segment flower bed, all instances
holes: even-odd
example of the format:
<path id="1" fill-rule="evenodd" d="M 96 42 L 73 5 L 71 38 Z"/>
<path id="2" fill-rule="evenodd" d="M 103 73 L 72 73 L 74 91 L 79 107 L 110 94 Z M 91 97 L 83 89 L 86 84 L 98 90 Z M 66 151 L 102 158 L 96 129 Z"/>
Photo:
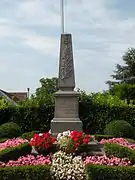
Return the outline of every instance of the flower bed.
<path id="1" fill-rule="evenodd" d="M 109 158 L 106 156 L 90 156 L 86 157 L 86 158 L 84 162 L 85 165 L 90 164 L 102 165 L 113 166 L 127 166 L 131 165 L 131 161 L 130 163 L 129 159 L 125 158 L 120 158 L 112 156 L 113 157 Z"/>
<path id="2" fill-rule="evenodd" d="M 99 142 L 102 144 L 108 143 L 112 143 L 121 144 L 119 145 L 127 147 L 133 150 L 135 150 L 135 144 L 133 144 L 129 143 L 126 139 L 122 138 L 114 138 L 110 139 L 107 139 L 109 140 L 103 139 Z"/>
<path id="3" fill-rule="evenodd" d="M 30 155 L 26 155 L 28 156 L 23 156 L 19 158 L 19 159 L 15 161 L 11 160 L 6 163 L 2 163 L 1 161 L 0 165 L 1 167 L 16 166 L 24 166 L 28 165 L 26 166 L 33 165 L 50 165 L 51 163 L 50 157 L 49 156 L 45 157 L 43 155 L 39 155 L 35 157 L 36 156 Z"/>
<path id="4" fill-rule="evenodd" d="M 127 168 L 132 167 L 133 174 L 135 174 L 135 164 L 132 155 L 135 155 L 135 144 L 130 144 L 126 139 L 120 138 L 103 139 L 99 142 L 105 145 L 108 149 L 108 150 L 105 156 L 82 156 L 81 152 L 85 152 L 85 148 L 90 141 L 95 139 L 93 137 L 88 135 L 82 132 L 72 131 L 73 132 L 68 131 L 58 134 L 57 138 L 53 137 L 50 133 L 43 133 L 35 134 L 29 144 L 28 140 L 24 140 L 20 138 L 9 139 L 3 143 L 0 143 L 0 147 L 5 149 L 0 151 L 0 157 L 3 152 L 2 157 L 2 161 L 4 161 L 0 163 L 0 166 L 3 170 L 8 168 L 13 167 L 13 170 L 17 166 L 26 168 L 33 167 L 33 169 L 39 165 L 45 166 L 50 165 L 50 172 L 52 179 L 63 179 L 70 180 L 71 178 L 75 180 L 85 180 L 88 175 L 92 180 L 97 180 L 93 178 L 96 177 L 93 170 L 95 166 L 95 172 L 103 170 L 103 174 L 106 173 L 103 177 L 99 178 L 102 180 L 105 176 L 105 180 L 109 177 L 109 172 L 113 172 L 111 168 L 118 166 L 117 170 L 119 175 L 121 170 L 119 167 Z M 36 156 L 27 153 L 31 150 L 30 145 L 36 149 L 40 154 Z M 52 155 L 55 145 L 57 145 L 57 151 Z M 124 180 L 122 176 L 118 175 L 122 180 Z M 8 161 L 4 162 L 5 156 Z M 131 171 L 127 169 L 127 174 Z M 43 177 L 38 179 L 44 179 Z M 45 151 L 47 155 L 45 155 Z"/>
<path id="5" fill-rule="evenodd" d="M 20 145 L 26 142 L 28 142 L 28 140 L 20 138 L 12 138 L 14 139 L 9 139 L 4 142 L 0 143 L 0 151 L 10 147 L 15 147 Z"/>

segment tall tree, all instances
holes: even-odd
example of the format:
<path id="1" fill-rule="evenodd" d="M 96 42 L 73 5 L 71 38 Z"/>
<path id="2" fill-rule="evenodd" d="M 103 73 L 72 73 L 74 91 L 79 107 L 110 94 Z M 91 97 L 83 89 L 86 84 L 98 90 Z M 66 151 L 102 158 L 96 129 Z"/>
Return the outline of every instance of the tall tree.
<path id="1" fill-rule="evenodd" d="M 54 77 L 52 78 L 41 78 L 40 81 L 41 86 L 38 88 L 36 90 L 35 96 L 37 100 L 38 100 L 40 104 L 53 104 L 54 102 L 54 94 L 57 90 L 57 84 L 58 78 Z"/>
<path id="2" fill-rule="evenodd" d="M 124 60 L 125 65 L 121 66 L 123 65 L 117 64 L 116 66 L 116 70 L 114 72 L 115 74 L 110 76 L 115 80 L 113 81 L 109 81 L 105 82 L 109 85 L 110 88 L 114 86 L 114 85 L 126 83 L 129 84 L 135 84 L 135 48 L 129 48 L 126 53 L 125 53 L 123 57 L 123 62 Z"/>

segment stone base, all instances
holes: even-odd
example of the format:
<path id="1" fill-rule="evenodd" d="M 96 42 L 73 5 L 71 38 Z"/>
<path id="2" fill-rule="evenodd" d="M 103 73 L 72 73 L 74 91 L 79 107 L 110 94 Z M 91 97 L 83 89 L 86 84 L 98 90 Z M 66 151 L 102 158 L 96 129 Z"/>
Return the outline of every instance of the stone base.
<path id="1" fill-rule="evenodd" d="M 84 153 L 86 153 L 86 155 L 93 156 L 104 156 L 105 155 L 104 146 L 105 145 L 100 144 L 96 141 L 93 141 L 91 142 L 87 145 L 86 150 Z M 37 154 L 38 156 L 38 153 L 34 148 L 33 146 L 31 153 L 32 154 L 36 156 Z M 57 143 L 55 143 L 55 146 L 57 146 Z"/>
<path id="2" fill-rule="evenodd" d="M 104 145 L 99 143 L 96 141 L 92 141 L 91 143 L 90 141 L 87 147 L 88 151 L 88 155 L 93 156 L 104 156 L 105 155 L 104 146 Z"/>
<path id="3" fill-rule="evenodd" d="M 69 130 L 71 131 L 75 130 L 80 131 L 82 131 L 82 123 L 79 118 L 54 118 L 51 122 L 51 134 L 56 135 L 59 133 L 63 133 L 61 132 Z"/>

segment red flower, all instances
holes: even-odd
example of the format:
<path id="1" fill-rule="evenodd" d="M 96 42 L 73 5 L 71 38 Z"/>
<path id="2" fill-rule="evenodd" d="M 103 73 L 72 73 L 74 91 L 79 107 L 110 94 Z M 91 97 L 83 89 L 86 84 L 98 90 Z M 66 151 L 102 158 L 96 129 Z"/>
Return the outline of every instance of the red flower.
<path id="1" fill-rule="evenodd" d="M 74 137 L 72 138 L 75 142 L 79 140 L 78 137 Z"/>
<path id="2" fill-rule="evenodd" d="M 56 138 L 54 137 L 52 137 L 51 141 L 52 145 L 56 140 Z"/>
<path id="3" fill-rule="evenodd" d="M 50 137 L 50 133 L 44 133 L 43 136 L 46 140 L 47 139 Z"/>
<path id="4" fill-rule="evenodd" d="M 49 148 L 49 144 L 45 144 L 45 148 L 48 149 Z"/>
<path id="5" fill-rule="evenodd" d="M 89 142 L 89 140 L 85 139 L 83 139 L 83 143 L 86 144 L 90 143 Z"/>
<path id="6" fill-rule="evenodd" d="M 79 147 L 79 143 L 76 142 L 75 145 L 77 149 Z"/>
<path id="7" fill-rule="evenodd" d="M 51 148 L 49 147 L 53 147 L 53 145 L 56 140 L 56 138 L 50 135 L 52 134 L 49 133 L 42 133 L 44 134 L 39 136 L 39 134 L 34 134 L 34 135 L 30 143 L 32 147 L 33 146 L 36 147 L 38 149 L 44 149 L 45 147 L 45 150 Z"/>

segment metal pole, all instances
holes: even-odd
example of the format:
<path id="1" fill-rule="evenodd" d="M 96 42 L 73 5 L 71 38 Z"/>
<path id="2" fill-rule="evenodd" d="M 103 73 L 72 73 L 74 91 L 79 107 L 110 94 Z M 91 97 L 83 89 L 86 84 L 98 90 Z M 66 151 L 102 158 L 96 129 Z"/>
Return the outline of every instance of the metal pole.
<path id="1" fill-rule="evenodd" d="M 63 35 L 65 31 L 64 26 L 64 0 L 61 0 L 61 29 Z"/>

